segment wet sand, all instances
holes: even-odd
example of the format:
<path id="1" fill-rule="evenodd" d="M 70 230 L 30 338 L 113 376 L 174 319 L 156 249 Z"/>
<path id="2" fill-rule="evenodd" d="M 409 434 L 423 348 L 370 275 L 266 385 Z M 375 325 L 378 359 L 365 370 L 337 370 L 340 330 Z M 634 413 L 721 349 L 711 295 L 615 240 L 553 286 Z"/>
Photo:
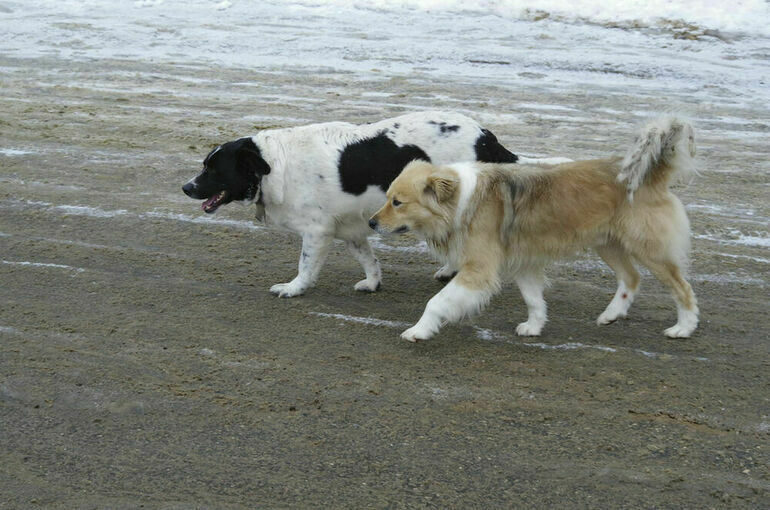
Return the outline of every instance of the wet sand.
<path id="1" fill-rule="evenodd" d="M 770 506 L 770 355 L 768 307 L 768 107 L 730 100 L 710 101 L 652 90 L 531 88 L 520 90 L 478 81 L 277 69 L 263 72 L 129 61 L 74 62 L 55 58 L 11 59 L 0 56 L 0 429 L 0 508 L 239 509 L 262 507 L 489 508 L 570 507 L 709 508 Z M 599 157 L 625 148 L 643 112 L 667 110 L 674 105 L 694 110 L 702 175 L 678 191 L 694 225 L 692 281 L 702 312 L 700 329 L 688 340 L 668 340 L 661 332 L 676 321 L 673 302 L 659 283 L 645 273 L 641 293 L 627 320 L 601 328 L 593 322 L 615 293 L 614 278 L 595 256 L 586 254 L 552 268 L 548 293 L 550 320 L 541 339 L 520 339 L 512 331 L 526 314 L 517 290 L 508 285 L 481 316 L 447 328 L 435 339 L 414 345 L 397 338 L 441 286 L 430 278 L 437 266 L 413 239 L 377 240 L 385 278 L 382 291 L 369 295 L 352 290 L 363 273 L 341 244 L 335 245 L 317 287 L 298 299 L 279 300 L 267 288 L 294 277 L 300 244 L 297 237 L 253 222 L 254 210 L 233 204 L 209 218 L 180 191 L 213 145 L 263 129 L 330 120 L 370 121 L 416 109 L 453 109 L 472 115 L 494 131 L 509 149 L 527 156 Z"/>

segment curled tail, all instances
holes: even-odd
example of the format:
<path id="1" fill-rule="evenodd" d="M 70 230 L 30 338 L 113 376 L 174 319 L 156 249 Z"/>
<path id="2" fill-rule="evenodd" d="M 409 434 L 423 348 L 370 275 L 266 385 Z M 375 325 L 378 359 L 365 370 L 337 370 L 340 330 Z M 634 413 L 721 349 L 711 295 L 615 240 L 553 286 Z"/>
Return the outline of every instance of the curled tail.
<path id="1" fill-rule="evenodd" d="M 652 120 L 645 125 L 624 158 L 617 178 L 619 182 L 626 182 L 629 200 L 633 198 L 633 194 L 641 185 L 662 182 L 667 186 L 673 178 L 687 179 L 696 173 L 694 162 L 695 150 L 694 132 L 690 124 L 672 115 L 664 115 Z"/>

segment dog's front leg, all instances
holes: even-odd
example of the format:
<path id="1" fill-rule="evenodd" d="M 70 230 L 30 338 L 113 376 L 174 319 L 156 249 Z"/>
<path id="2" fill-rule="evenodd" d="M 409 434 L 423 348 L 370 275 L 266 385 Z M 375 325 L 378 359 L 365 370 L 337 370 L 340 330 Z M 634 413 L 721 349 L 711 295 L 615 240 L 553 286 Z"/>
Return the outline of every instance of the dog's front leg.
<path id="1" fill-rule="evenodd" d="M 430 299 L 419 322 L 401 334 L 402 338 L 414 342 L 431 338 L 440 328 L 444 323 L 457 321 L 468 315 L 476 314 L 485 306 L 492 294 L 491 288 L 473 289 L 463 284 L 462 271 L 451 281 L 437 294 Z"/>
<path id="2" fill-rule="evenodd" d="M 517 275 L 515 279 L 524 300 L 528 308 L 528 320 L 519 324 L 516 329 L 517 336 L 539 336 L 547 319 L 547 306 L 543 296 L 543 292 L 545 285 L 545 278 L 542 271 L 535 271 L 535 272 Z"/>
<path id="3" fill-rule="evenodd" d="M 292 297 L 302 295 L 309 288 L 315 285 L 321 268 L 323 265 L 333 241 L 333 235 L 323 232 L 303 233 L 302 250 L 298 266 L 298 274 L 291 282 L 273 285 L 270 289 L 270 292 L 282 298 Z"/>

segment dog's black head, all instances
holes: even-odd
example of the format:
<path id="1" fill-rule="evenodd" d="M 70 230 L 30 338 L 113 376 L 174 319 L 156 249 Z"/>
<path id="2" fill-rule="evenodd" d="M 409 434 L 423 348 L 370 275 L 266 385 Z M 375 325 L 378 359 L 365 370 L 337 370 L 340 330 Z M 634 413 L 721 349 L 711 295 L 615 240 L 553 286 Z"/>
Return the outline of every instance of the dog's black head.
<path id="1" fill-rule="evenodd" d="M 244 201 L 253 201 L 258 196 L 262 177 L 270 172 L 270 168 L 263 158 L 260 151 L 251 138 L 242 138 L 221 145 L 210 152 L 203 161 L 203 171 L 197 176 L 183 186 L 183 192 L 193 199 L 204 199 L 202 209 L 207 213 L 212 213 L 220 206 L 235 200 Z"/>

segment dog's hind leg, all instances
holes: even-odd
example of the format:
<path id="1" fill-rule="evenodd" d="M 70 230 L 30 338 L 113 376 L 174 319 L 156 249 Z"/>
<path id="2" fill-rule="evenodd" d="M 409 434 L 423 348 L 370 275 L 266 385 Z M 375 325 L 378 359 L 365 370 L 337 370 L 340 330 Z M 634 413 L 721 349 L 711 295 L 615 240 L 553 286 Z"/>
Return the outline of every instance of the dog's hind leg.
<path id="1" fill-rule="evenodd" d="M 380 265 L 366 237 L 363 236 L 358 238 L 346 240 L 348 250 L 351 254 L 362 266 L 366 274 L 366 278 L 358 282 L 354 287 L 355 290 L 365 292 L 376 292 L 380 287 L 382 279 Z"/>
<path id="2" fill-rule="evenodd" d="M 640 275 L 634 266 L 631 258 L 627 251 L 615 241 L 608 244 L 597 246 L 596 250 L 599 255 L 616 274 L 618 285 L 615 295 L 610 303 L 597 319 L 597 324 L 602 325 L 610 324 L 620 318 L 625 318 L 632 303 L 639 289 Z"/>
<path id="3" fill-rule="evenodd" d="M 688 338 L 697 327 L 699 311 L 696 298 L 689 283 L 683 277 L 680 265 L 673 261 L 658 261 L 641 258 L 637 256 L 640 262 L 651 270 L 657 279 L 670 289 L 677 305 L 678 317 L 677 323 L 664 331 L 665 335 L 671 338 Z"/>
<path id="4" fill-rule="evenodd" d="M 291 282 L 273 285 L 270 289 L 271 293 L 283 298 L 293 297 L 301 295 L 309 288 L 315 285 L 319 274 L 327 256 L 333 241 L 333 235 L 324 232 L 303 233 L 302 250 L 298 266 L 298 274 Z"/>
<path id="5" fill-rule="evenodd" d="M 517 274 L 515 280 L 519 288 L 523 298 L 528 308 L 528 321 L 518 324 L 516 331 L 517 335 L 522 336 L 539 336 L 547 319 L 547 306 L 543 296 L 543 292 L 545 285 L 545 278 L 542 269 Z"/>
<path id="6" fill-rule="evenodd" d="M 663 332 L 669 338 L 688 338 L 698 326 L 698 310 L 697 301 L 690 285 L 683 277 L 687 264 L 690 242 L 689 224 L 684 207 L 676 196 L 670 194 L 658 196 L 654 206 L 639 200 L 634 215 L 639 218 L 634 223 L 639 226 L 633 236 L 625 236 L 625 243 L 633 257 L 652 272 L 654 276 L 670 290 L 677 305 L 678 317 L 677 323 Z"/>

